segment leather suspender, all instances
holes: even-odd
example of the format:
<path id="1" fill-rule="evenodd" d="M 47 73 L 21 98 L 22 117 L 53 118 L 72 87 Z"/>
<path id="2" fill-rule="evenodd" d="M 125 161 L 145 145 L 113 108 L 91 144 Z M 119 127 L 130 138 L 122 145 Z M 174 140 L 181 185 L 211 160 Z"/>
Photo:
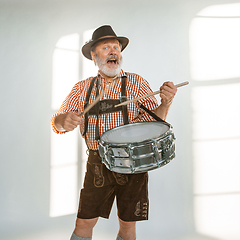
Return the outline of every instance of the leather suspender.
<path id="1" fill-rule="evenodd" d="M 99 114 L 103 114 L 121 111 L 123 112 L 123 122 L 124 124 L 128 124 L 129 122 L 127 105 L 122 106 L 115 108 L 114 106 L 120 103 L 121 102 L 127 101 L 126 92 L 126 82 L 127 78 L 128 77 L 124 76 L 121 79 L 121 96 L 120 100 L 118 99 L 107 99 L 99 101 L 90 111 L 85 114 L 85 118 L 84 131 L 83 135 L 86 141 L 86 135 L 88 127 L 88 116 L 91 115 L 96 115 L 97 119 L 96 124 L 95 141 L 100 139 L 99 128 Z M 95 96 L 96 98 L 99 94 L 99 81 L 97 77 L 94 77 L 91 82 L 86 96 L 86 100 L 84 106 L 85 109 L 89 103 L 91 93 L 96 79 L 96 92 Z"/>
<path id="2" fill-rule="evenodd" d="M 97 77 L 94 77 L 91 82 L 87 93 L 85 102 L 84 106 L 84 110 L 89 104 L 89 101 L 92 89 L 94 84 Z M 83 136 L 85 136 L 87 131 L 88 125 L 88 119 L 89 113 L 88 111 L 85 115 L 85 119 L 84 130 Z"/>
<path id="3" fill-rule="evenodd" d="M 120 102 L 122 102 L 127 101 L 126 90 L 126 81 L 127 77 L 125 76 L 123 76 L 121 80 L 121 95 Z M 127 106 L 128 105 L 124 105 L 122 106 L 123 116 L 123 121 L 124 125 L 129 123 L 128 111 Z"/>

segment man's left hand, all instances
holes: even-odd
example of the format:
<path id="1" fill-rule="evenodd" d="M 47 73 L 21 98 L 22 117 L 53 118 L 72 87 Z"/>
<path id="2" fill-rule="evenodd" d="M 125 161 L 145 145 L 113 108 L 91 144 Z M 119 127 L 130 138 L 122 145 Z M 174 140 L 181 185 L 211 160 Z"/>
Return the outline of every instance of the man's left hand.
<path id="1" fill-rule="evenodd" d="M 167 105 L 165 106 L 171 105 L 172 102 L 174 97 L 175 96 L 177 92 L 177 87 L 172 83 L 174 82 L 167 81 L 169 82 L 164 82 L 162 86 L 161 85 L 160 90 L 161 104 L 163 105 Z"/>

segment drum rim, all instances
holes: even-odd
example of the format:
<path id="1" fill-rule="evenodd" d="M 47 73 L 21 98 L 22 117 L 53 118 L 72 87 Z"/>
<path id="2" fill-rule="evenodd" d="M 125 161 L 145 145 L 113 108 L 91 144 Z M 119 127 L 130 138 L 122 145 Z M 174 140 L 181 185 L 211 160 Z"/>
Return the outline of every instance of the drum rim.
<path id="1" fill-rule="evenodd" d="M 103 145 L 105 144 L 109 146 L 119 146 L 117 147 L 126 146 L 130 146 L 128 145 L 132 143 L 113 143 L 106 141 L 102 140 L 102 136 L 106 134 L 112 130 L 115 129 L 119 129 L 125 127 L 123 126 L 131 125 L 135 125 L 147 123 L 153 123 L 160 124 L 158 123 L 165 125 L 170 128 L 166 131 L 166 132 L 156 138 L 153 138 L 157 141 L 158 141 L 163 138 L 164 138 L 172 133 L 172 129 L 173 129 L 171 125 L 167 123 L 155 121 L 144 121 L 146 122 L 142 122 L 130 123 L 126 125 L 120 125 L 116 127 L 110 129 L 104 132 L 100 137 L 100 138 L 99 142 Z M 151 141 L 152 139 L 149 138 L 149 139 L 142 141 L 136 142 L 133 142 L 132 145 L 135 145 L 143 144 Z"/>

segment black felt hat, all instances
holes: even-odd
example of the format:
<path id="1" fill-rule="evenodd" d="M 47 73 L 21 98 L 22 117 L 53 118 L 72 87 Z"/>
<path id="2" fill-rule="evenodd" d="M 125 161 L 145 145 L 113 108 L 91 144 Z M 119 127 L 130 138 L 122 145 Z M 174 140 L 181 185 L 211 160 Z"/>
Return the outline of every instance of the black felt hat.
<path id="1" fill-rule="evenodd" d="M 122 47 L 121 51 L 123 51 L 125 49 L 129 42 L 129 39 L 125 37 L 118 37 L 113 30 L 111 26 L 107 25 L 105 25 L 98 28 L 94 31 L 92 35 L 92 39 L 86 43 L 85 44 L 82 48 L 82 52 L 85 57 L 91 60 L 92 60 L 91 53 L 90 54 L 92 46 L 101 41 L 107 39 L 116 39 L 121 43 Z"/>

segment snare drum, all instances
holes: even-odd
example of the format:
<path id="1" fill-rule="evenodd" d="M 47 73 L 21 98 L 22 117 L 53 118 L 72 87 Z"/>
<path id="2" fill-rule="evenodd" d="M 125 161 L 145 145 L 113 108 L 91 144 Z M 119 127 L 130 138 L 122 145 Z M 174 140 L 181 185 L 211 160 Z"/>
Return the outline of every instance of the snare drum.
<path id="1" fill-rule="evenodd" d="M 139 122 L 137 123 L 123 125 L 116 127 L 107 131 L 101 135 L 99 143 L 99 152 L 103 162 L 109 170 L 120 173 L 133 174 L 135 173 L 146 172 L 163 166 L 170 162 L 175 156 L 175 138 L 171 126 L 163 122 Z"/>

